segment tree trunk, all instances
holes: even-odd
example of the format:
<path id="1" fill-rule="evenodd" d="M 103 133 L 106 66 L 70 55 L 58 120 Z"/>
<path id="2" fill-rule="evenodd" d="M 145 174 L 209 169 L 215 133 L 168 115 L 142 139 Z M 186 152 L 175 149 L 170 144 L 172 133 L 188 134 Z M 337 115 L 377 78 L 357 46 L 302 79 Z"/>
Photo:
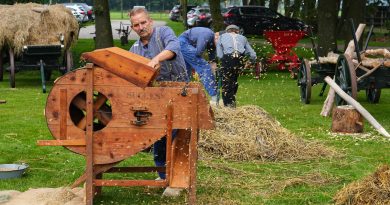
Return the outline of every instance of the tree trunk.
<path id="1" fill-rule="evenodd" d="M 209 0 L 211 16 L 213 20 L 212 21 L 212 26 L 214 31 L 216 32 L 224 29 L 224 25 L 223 18 L 221 14 L 220 4 L 220 0 Z"/>
<path id="2" fill-rule="evenodd" d="M 304 0 L 303 10 L 302 14 L 303 12 L 302 20 L 307 24 L 315 28 L 317 28 L 317 11 L 315 5 L 316 7 L 316 0 Z"/>
<path id="3" fill-rule="evenodd" d="M 319 56 L 326 56 L 328 52 L 337 50 L 336 39 L 337 16 L 339 8 L 339 0 L 319 0 L 318 7 L 318 46 Z"/>
<path id="4" fill-rule="evenodd" d="M 342 13 L 341 18 L 338 24 L 339 35 L 338 37 L 344 39 L 344 49 L 346 48 L 348 43 L 352 38 L 351 24 L 350 19 L 352 18 L 354 22 L 355 28 L 359 24 L 364 22 L 364 15 L 366 0 L 343 0 L 342 7 Z"/>
<path id="5" fill-rule="evenodd" d="M 183 21 L 183 25 L 185 25 L 187 29 L 187 11 L 188 12 L 187 8 L 188 4 L 187 5 L 187 0 L 180 0 L 181 10 L 180 9 L 181 13 L 181 14 Z"/>
<path id="6" fill-rule="evenodd" d="M 285 16 L 290 17 L 292 16 L 292 13 L 291 0 L 284 0 L 284 4 Z"/>
<path id="7" fill-rule="evenodd" d="M 301 11 L 302 0 L 294 0 L 294 3 L 292 7 L 293 11 L 293 18 L 300 18 L 301 13 L 300 9 Z"/>
<path id="8" fill-rule="evenodd" d="M 94 0 L 95 23 L 96 35 L 95 48 L 98 49 L 102 48 L 111 47 L 113 46 L 113 38 L 111 25 L 110 16 L 110 11 L 109 7 L 108 0 Z"/>
<path id="9" fill-rule="evenodd" d="M 278 11 L 279 1 L 280 0 L 269 0 L 269 7 L 271 10 Z"/>

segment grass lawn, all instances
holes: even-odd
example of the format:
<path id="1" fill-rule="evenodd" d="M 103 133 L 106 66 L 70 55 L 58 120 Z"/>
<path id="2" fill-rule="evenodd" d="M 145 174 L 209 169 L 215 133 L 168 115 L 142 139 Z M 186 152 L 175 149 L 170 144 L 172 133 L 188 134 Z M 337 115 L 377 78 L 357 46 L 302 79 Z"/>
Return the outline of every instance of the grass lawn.
<path id="1" fill-rule="evenodd" d="M 197 198 L 199 204 L 267 204 L 271 205 L 290 204 L 331 204 L 333 195 L 345 185 L 372 173 L 379 164 L 390 164 L 390 142 L 379 136 L 367 122 L 365 122 L 365 138 L 354 136 L 335 136 L 330 133 L 331 119 L 319 116 L 325 97 L 318 97 L 321 85 L 313 86 L 311 104 L 305 105 L 300 102 L 299 92 L 295 80 L 290 79 L 288 72 L 278 71 L 270 71 L 259 80 L 254 80 L 250 73 L 239 78 L 238 105 L 257 105 L 265 109 L 285 127 L 298 136 L 308 140 L 318 140 L 326 146 L 332 147 L 340 153 L 341 157 L 331 159 L 327 158 L 305 161 L 286 162 L 240 161 L 236 162 L 219 160 L 207 161 L 200 159 L 198 169 L 198 183 Z M 34 71 L 21 71 L 16 74 L 16 89 L 9 88 L 7 72 L 4 76 L 4 80 L 0 82 L 0 99 L 8 101 L 4 104 L 0 104 L 0 163 L 27 163 L 31 166 L 22 178 L 1 180 L 0 190 L 14 189 L 24 191 L 30 188 L 49 187 L 57 187 L 69 185 L 83 173 L 85 166 L 84 158 L 62 147 L 38 147 L 35 141 L 43 139 L 52 139 L 47 127 L 43 112 L 48 94 L 43 94 L 41 90 L 39 70 Z M 184 204 L 185 196 L 174 199 L 161 198 L 162 189 L 104 187 L 102 196 L 95 198 L 95 204 Z M 380 104 L 367 104 L 364 91 L 359 92 L 358 100 L 386 129 L 390 131 L 390 90 L 383 89 Z M 294 178 L 303 177 L 315 174 L 327 177 L 325 182 L 308 184 L 302 183 L 290 184 L 280 189 L 276 187 Z M 126 166 L 143 163 L 152 164 L 151 154 L 141 153 L 123 162 Z M 73 51 L 76 59 L 83 52 L 93 50 L 93 40 L 79 40 Z M 128 174 L 115 175 L 111 174 L 107 177 L 118 178 L 128 178 L 141 177 L 149 179 L 157 178 L 155 174 L 140 174 L 136 176 Z M 310 49 L 297 48 L 297 53 L 301 56 L 311 57 Z M 179 23 L 168 22 L 179 34 L 181 30 Z M 54 72 L 52 80 L 59 76 L 59 72 Z M 48 91 L 54 82 L 48 81 Z M 260 50 L 264 45 L 258 45 Z M 117 40 L 115 45 L 120 46 Z M 79 61 L 76 67 L 80 66 Z"/>

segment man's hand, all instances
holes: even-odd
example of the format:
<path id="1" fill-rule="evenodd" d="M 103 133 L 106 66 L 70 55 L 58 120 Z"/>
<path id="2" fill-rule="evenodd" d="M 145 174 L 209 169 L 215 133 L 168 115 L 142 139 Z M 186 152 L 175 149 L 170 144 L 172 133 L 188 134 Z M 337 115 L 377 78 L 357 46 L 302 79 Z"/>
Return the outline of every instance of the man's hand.
<path id="1" fill-rule="evenodd" d="M 152 59 L 147 65 L 152 67 L 157 70 L 160 69 L 161 65 L 158 59 L 156 57 Z"/>

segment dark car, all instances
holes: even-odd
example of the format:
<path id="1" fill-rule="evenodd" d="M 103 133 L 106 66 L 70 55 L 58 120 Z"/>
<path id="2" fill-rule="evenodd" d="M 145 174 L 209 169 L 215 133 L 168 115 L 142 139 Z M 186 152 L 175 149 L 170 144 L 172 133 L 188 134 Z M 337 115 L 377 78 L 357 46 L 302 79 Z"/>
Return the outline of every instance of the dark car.
<path id="1" fill-rule="evenodd" d="M 230 7 L 223 15 L 225 25 L 229 25 L 234 24 L 240 27 L 242 34 L 253 34 L 262 35 L 265 30 L 307 30 L 307 25 L 302 21 L 284 16 L 266 7 L 260 6 L 236 6 L 234 7 Z"/>
<path id="2" fill-rule="evenodd" d="M 198 7 L 191 9 L 187 14 L 187 25 L 190 27 L 210 27 L 212 22 L 211 13 L 210 14 L 210 9 L 206 7 Z"/>
<path id="3" fill-rule="evenodd" d="M 180 5 L 175 5 L 172 9 L 169 14 L 169 19 L 173 21 L 179 21 L 181 14 Z"/>

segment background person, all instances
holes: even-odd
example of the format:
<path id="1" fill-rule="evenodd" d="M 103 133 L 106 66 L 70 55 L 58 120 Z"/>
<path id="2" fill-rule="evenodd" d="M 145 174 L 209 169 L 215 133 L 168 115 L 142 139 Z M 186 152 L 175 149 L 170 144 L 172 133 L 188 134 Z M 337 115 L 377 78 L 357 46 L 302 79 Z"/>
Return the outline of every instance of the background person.
<path id="1" fill-rule="evenodd" d="M 188 79 L 184 60 L 180 50 L 180 44 L 172 29 L 166 26 L 157 27 L 153 28 L 153 22 L 148 13 L 144 8 L 136 8 L 130 11 L 129 15 L 132 28 L 141 38 L 135 42 L 130 49 L 130 51 L 137 54 L 151 59 L 148 65 L 160 70 L 159 74 L 156 79 L 158 81 L 183 81 L 188 82 Z M 166 166 L 166 136 L 153 144 L 153 151 L 154 161 L 156 166 Z M 161 172 L 158 176 L 162 179 L 165 179 L 165 172 Z M 174 130 L 172 136 L 175 137 L 177 130 Z"/>
<path id="2" fill-rule="evenodd" d="M 236 95 L 238 88 L 238 77 L 243 68 L 244 64 L 244 57 L 248 55 L 254 65 L 256 61 L 256 54 L 252 48 L 249 44 L 247 38 L 244 36 L 239 34 L 239 27 L 235 25 L 230 25 L 226 27 L 227 33 L 221 34 L 216 45 L 217 55 L 221 62 L 221 66 L 220 70 L 222 79 L 222 97 L 224 106 L 235 107 L 236 105 Z"/>
<path id="3" fill-rule="evenodd" d="M 216 59 L 215 48 L 214 33 L 211 29 L 202 27 L 194 27 L 182 33 L 179 37 L 180 45 L 182 54 L 184 58 L 188 76 L 191 78 L 192 74 L 192 68 L 198 74 L 203 85 L 208 93 L 211 97 L 211 102 L 216 104 L 217 98 L 217 89 L 215 80 L 215 76 L 212 71 L 212 70 L 216 68 L 215 57 Z M 208 50 L 209 60 L 212 61 L 211 65 L 201 56 L 205 50 Z"/>

